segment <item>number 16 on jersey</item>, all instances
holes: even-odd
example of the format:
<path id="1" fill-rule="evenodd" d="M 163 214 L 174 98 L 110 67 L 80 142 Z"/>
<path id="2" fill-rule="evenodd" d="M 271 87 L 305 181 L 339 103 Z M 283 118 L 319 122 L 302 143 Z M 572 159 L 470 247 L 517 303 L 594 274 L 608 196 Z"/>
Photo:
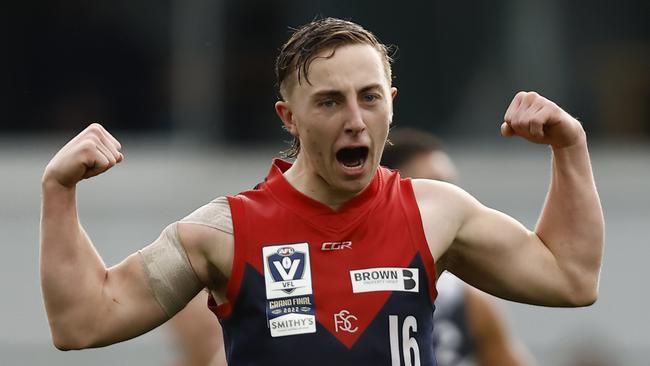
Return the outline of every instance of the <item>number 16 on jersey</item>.
<path id="1" fill-rule="evenodd" d="M 415 317 L 411 316 L 407 316 L 404 320 L 401 327 L 401 349 L 400 346 L 400 332 L 399 319 L 397 315 L 389 315 L 389 331 L 390 339 L 391 361 L 391 366 L 421 366 L 419 348 L 416 339 L 411 336 L 411 332 L 417 332 L 417 321 Z M 404 361 L 404 365 L 400 363 L 400 349 L 402 352 L 402 357 Z"/>

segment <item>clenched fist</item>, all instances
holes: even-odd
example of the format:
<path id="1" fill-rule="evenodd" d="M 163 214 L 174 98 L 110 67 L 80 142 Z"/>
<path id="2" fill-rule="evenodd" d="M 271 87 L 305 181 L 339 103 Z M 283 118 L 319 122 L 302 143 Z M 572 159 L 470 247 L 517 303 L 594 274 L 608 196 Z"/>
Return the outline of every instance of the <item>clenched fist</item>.
<path id="1" fill-rule="evenodd" d="M 56 154 L 48 164 L 44 172 L 43 181 L 53 181 L 70 188 L 74 187 L 80 180 L 101 174 L 123 160 L 124 156 L 120 151 L 121 145 L 106 129 L 97 123 L 93 123 L 72 139 L 60 150 Z"/>
<path id="2" fill-rule="evenodd" d="M 557 148 L 567 147 L 583 140 L 585 135 L 583 128 L 579 121 L 575 119 L 553 102 L 534 92 L 519 92 L 514 97 L 504 116 L 504 121 L 501 127 L 502 136 L 520 136 L 534 143 L 547 144 Z"/>

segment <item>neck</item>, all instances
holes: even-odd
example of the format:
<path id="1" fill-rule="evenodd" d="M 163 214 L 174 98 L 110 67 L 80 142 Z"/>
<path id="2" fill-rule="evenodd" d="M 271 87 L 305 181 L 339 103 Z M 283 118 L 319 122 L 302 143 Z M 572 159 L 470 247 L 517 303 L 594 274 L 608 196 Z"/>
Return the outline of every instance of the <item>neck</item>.
<path id="1" fill-rule="evenodd" d="M 334 210 L 338 210 L 342 206 L 348 201 L 362 192 L 363 190 L 354 192 L 338 189 L 330 184 L 313 169 L 305 159 L 301 159 L 300 154 L 293 164 L 284 174 L 284 176 L 291 186 L 306 196 L 328 206 Z"/>

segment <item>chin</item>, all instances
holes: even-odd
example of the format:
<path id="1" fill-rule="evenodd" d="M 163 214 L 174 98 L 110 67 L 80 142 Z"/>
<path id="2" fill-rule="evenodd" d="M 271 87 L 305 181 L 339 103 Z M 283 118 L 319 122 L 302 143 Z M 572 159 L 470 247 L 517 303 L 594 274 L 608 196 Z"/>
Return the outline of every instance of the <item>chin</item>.
<path id="1" fill-rule="evenodd" d="M 368 174 L 364 174 L 363 176 L 356 178 L 342 181 L 340 186 L 342 190 L 351 193 L 355 194 L 359 193 L 367 187 L 370 183 L 374 175 Z"/>

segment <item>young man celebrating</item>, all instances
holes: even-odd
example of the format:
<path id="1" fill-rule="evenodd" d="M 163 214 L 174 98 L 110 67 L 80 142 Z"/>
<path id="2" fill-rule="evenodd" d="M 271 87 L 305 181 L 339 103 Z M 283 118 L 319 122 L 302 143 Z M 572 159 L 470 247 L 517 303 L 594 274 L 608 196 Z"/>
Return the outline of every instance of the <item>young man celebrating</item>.
<path id="1" fill-rule="evenodd" d="M 368 365 L 435 365 L 431 339 L 435 277 L 446 269 L 475 287 L 506 299 L 549 306 L 585 306 L 596 301 L 603 242 L 603 217 L 592 174 L 584 131 L 579 122 L 550 101 L 535 93 L 518 93 L 506 111 L 500 133 L 550 145 L 553 153 L 551 188 L 536 229 L 532 232 L 501 212 L 487 208 L 456 186 L 431 180 L 401 180 L 398 174 L 378 167 L 392 117 L 396 89 L 391 86 L 390 59 L 384 46 L 370 33 L 355 23 L 330 18 L 315 21 L 297 30 L 281 50 L 276 69 L 282 99 L 274 106 L 287 131 L 294 136 L 295 163 L 275 160 L 266 179 L 256 190 L 217 199 L 178 222 L 168 226 L 154 243 L 107 269 L 76 217 L 75 188 L 79 181 L 102 173 L 123 159 L 118 141 L 99 125 L 94 123 L 64 146 L 47 165 L 42 181 L 41 262 L 42 289 L 55 345 L 62 349 L 98 347 L 135 337 L 163 323 L 206 286 L 212 294 L 210 305 L 223 326 L 226 354 L 229 365 L 331 364 Z"/>

